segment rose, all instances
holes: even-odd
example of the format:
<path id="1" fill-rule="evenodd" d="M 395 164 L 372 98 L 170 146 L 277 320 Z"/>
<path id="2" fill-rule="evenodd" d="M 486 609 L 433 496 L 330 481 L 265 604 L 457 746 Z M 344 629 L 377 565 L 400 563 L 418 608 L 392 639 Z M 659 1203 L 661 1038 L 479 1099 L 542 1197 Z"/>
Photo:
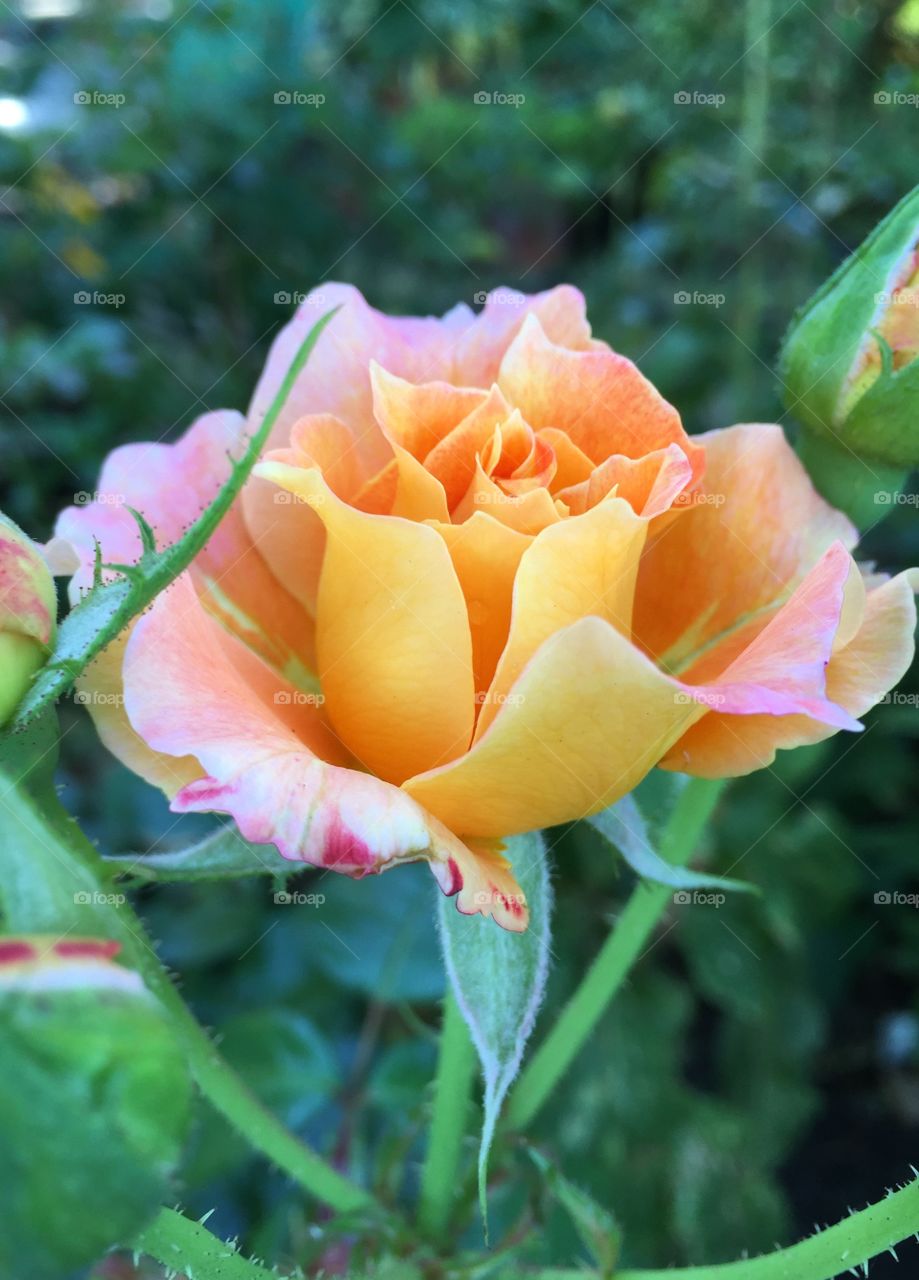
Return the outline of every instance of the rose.
<path id="1" fill-rule="evenodd" d="M 45 660 L 54 637 L 56 610 L 56 595 L 53 579 L 38 547 L 10 520 L 0 513 L 0 725 L 4 724 L 28 689 L 34 674 Z"/>
<path id="2" fill-rule="evenodd" d="M 322 287 L 327 302 L 340 305 L 289 397 L 261 463 L 205 552 L 89 674 L 88 687 L 125 695 L 88 704 L 104 739 L 131 767 L 169 792 L 174 811 L 227 811 L 250 840 L 275 843 L 284 855 L 358 876 L 424 857 L 463 911 L 488 911 L 512 929 L 525 925 L 526 910 L 500 849 L 503 836 L 596 813 L 632 788 L 655 765 L 707 776 L 739 774 L 770 763 L 777 748 L 817 741 L 856 722 L 901 675 L 910 658 L 915 613 L 909 577 L 863 580 L 848 551 L 857 537 L 849 521 L 818 497 L 778 426 L 743 425 L 689 439 L 676 412 L 628 361 L 591 337 L 580 294 L 565 286 L 506 307 L 494 293 L 479 316 L 460 306 L 441 319 L 387 319 L 350 287 Z M 173 445 L 127 445 L 109 456 L 98 487 L 144 512 L 162 543 L 174 539 L 216 492 L 244 433 L 260 422 L 317 312 L 309 298 L 275 343 L 245 421 L 236 413 L 209 413 Z M 129 562 L 141 551 L 136 525 L 124 506 L 96 504 L 64 512 L 57 528 L 82 557 L 73 591 L 89 582 L 95 538 L 106 561 Z"/>

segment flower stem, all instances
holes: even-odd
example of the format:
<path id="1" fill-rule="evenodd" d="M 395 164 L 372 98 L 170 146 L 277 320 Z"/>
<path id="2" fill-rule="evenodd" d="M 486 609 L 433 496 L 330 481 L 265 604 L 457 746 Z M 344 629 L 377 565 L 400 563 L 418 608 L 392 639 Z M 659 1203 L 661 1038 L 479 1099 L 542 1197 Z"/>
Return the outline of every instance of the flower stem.
<path id="1" fill-rule="evenodd" d="M 596 958 L 549 1033 L 527 1065 L 512 1092 L 507 1113 L 507 1125 L 521 1130 L 530 1124 L 567 1071 L 648 942 L 650 936 L 674 893 L 670 887 L 642 882 L 636 886 L 626 906 Z M 660 855 L 674 866 L 687 864 L 723 786 L 721 781 L 692 778 L 685 786 L 661 837 Z"/>
<path id="2" fill-rule="evenodd" d="M 919 1179 L 914 1181 L 876 1203 L 817 1234 L 784 1249 L 756 1257 L 724 1264 L 648 1270 L 641 1269 L 617 1271 L 615 1280 L 831 1280 L 861 1266 L 867 1277 L 869 1260 L 880 1253 L 894 1250 L 894 1246 L 919 1230 Z M 530 1280 L 582 1280 L 586 1272 L 570 1270 L 547 1270 L 531 1275 Z"/>
<path id="3" fill-rule="evenodd" d="M 421 1176 L 419 1223 L 423 1232 L 432 1239 L 440 1237 L 448 1225 L 456 1188 L 457 1172 L 467 1116 L 467 1103 L 476 1068 L 476 1057 L 470 1035 L 452 992 L 448 991 L 445 997 L 438 1066 L 435 1082 L 434 1107 L 427 1152 Z"/>
<path id="4" fill-rule="evenodd" d="M 198 1280 L 277 1280 L 277 1273 L 248 1260 L 238 1253 L 232 1244 L 221 1241 L 206 1229 L 200 1222 L 194 1221 L 173 1210 L 163 1208 L 149 1227 L 132 1243 L 136 1252 L 145 1254 L 167 1267 L 167 1273 L 186 1274 Z"/>

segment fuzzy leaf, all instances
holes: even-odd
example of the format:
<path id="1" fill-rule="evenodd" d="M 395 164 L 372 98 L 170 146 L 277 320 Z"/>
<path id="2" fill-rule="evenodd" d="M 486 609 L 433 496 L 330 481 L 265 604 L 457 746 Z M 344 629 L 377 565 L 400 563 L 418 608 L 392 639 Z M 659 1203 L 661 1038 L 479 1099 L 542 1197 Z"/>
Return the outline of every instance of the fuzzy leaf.
<path id="1" fill-rule="evenodd" d="M 177 881 L 208 881 L 236 877 L 266 874 L 285 879 L 303 869 L 301 865 L 283 858 L 272 845 L 256 845 L 244 839 L 232 822 L 227 822 L 192 845 L 182 850 L 154 855 L 125 855 L 105 858 L 106 864 L 119 873 L 138 879 L 162 882 Z"/>
<path id="2" fill-rule="evenodd" d="M 586 1192 L 566 1178 L 555 1165 L 538 1151 L 530 1148 L 527 1153 L 542 1175 L 548 1191 L 567 1213 L 583 1243 L 590 1253 L 604 1280 L 613 1275 L 620 1251 L 621 1232 L 613 1215 Z"/>
<path id="3" fill-rule="evenodd" d="M 21 728 L 67 692 L 87 664 L 127 627 L 133 618 L 176 578 L 205 546 L 241 490 L 266 443 L 272 427 L 325 326 L 335 313 L 333 309 L 316 322 L 298 351 L 262 423 L 250 439 L 242 458 L 233 462 L 230 477 L 215 498 L 177 543 L 156 552 L 152 531 L 136 511 L 144 553 L 134 566 L 119 566 L 125 576 L 105 583 L 98 582 L 60 624 L 54 649 L 47 665 L 39 672 L 11 723 L 11 732 Z"/>
<path id="4" fill-rule="evenodd" d="M 493 922 L 480 916 L 463 916 L 448 899 L 440 899 L 440 926 L 446 968 L 459 1007 L 468 1026 L 481 1062 L 485 1088 L 483 1129 L 481 1133 L 478 1170 L 480 1206 L 487 1240 L 487 1171 L 490 1148 L 504 1098 L 519 1069 L 544 993 L 550 946 L 551 895 L 544 842 L 541 833 L 535 832 L 508 838 L 505 851 L 529 905 L 531 923 L 525 933 L 513 933 L 496 927 Z"/>
<path id="5" fill-rule="evenodd" d="M 644 879 L 678 889 L 711 889 L 723 891 L 758 892 L 756 886 L 740 881 L 695 871 L 671 864 L 658 850 L 659 836 L 685 782 L 682 775 L 651 775 L 635 790 L 607 809 L 587 819 L 588 823 L 617 849 L 634 872 Z"/>

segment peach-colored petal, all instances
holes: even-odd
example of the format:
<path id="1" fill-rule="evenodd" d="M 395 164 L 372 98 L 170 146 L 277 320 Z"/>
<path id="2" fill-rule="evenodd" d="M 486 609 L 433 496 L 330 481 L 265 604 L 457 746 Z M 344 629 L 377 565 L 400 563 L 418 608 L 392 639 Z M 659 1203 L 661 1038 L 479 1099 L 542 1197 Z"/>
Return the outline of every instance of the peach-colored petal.
<path id="1" fill-rule="evenodd" d="M 496 380 L 505 353 L 529 315 L 536 316 L 551 341 L 563 347 L 580 350 L 591 346 L 591 336 L 583 294 L 571 286 L 563 285 L 536 295 L 526 295 L 506 289 L 496 289 L 491 292 L 481 313 L 459 332 L 454 347 L 454 382 L 472 386 L 488 387 Z"/>
<path id="2" fill-rule="evenodd" d="M 556 471 L 553 488 L 557 492 L 573 487 L 590 478 L 595 466 L 591 459 L 577 446 L 565 432 L 554 428 L 544 428 L 537 433 L 539 437 L 551 446 L 556 459 Z"/>
<path id="3" fill-rule="evenodd" d="M 473 387 L 460 387 L 441 381 L 414 384 L 385 370 L 374 359 L 370 365 L 373 405 L 376 420 L 391 443 L 400 444 L 421 462 L 442 439 L 487 398 L 487 391 Z"/>
<path id="4" fill-rule="evenodd" d="M 500 867 L 478 857 L 400 790 L 359 771 L 328 763 L 315 750 L 326 744 L 319 708 L 296 701 L 296 692 L 215 625 L 201 607 L 188 576 L 183 574 L 137 624 L 125 658 L 126 707 L 134 729 L 154 751 L 181 758 L 194 751 L 205 773 L 179 790 L 170 806 L 177 812 L 217 811 L 232 814 L 246 840 L 275 844 L 283 856 L 358 877 L 382 871 L 400 862 L 427 859 L 445 893 L 458 893 L 460 910 L 492 915 L 506 927 L 517 930 L 526 927 L 526 915 Z M 480 892 L 494 878 L 510 894 Z"/>
<path id="5" fill-rule="evenodd" d="M 523 669 L 542 645 L 585 616 L 599 617 L 629 637 L 635 583 L 648 525 L 625 501 L 612 497 L 577 520 L 566 520 L 542 531 L 522 556 L 513 589 L 513 610 L 508 641 L 479 717 L 474 740 L 480 740 L 502 708 Z"/>
<path id="6" fill-rule="evenodd" d="M 677 412 L 627 358 L 603 349 L 571 351 L 550 341 L 534 315 L 528 318 L 503 359 L 497 384 L 535 430 L 552 427 L 564 430 L 584 453 L 598 464 L 614 453 L 637 459 L 669 444 L 677 444 L 691 461 L 694 479 L 699 479 L 704 467 L 704 451 L 685 434 Z"/>
<path id="7" fill-rule="evenodd" d="M 432 528 L 395 517 L 369 516 L 341 502 L 327 489 L 319 473 L 267 461 L 257 465 L 259 475 L 312 502 L 326 527 L 328 539 L 319 592 L 317 643 L 320 677 L 330 719 L 344 742 L 367 769 L 388 781 L 396 781 L 455 757 L 467 747 L 472 732 L 474 705 L 471 640 L 465 601 L 444 542 Z"/>
<path id="8" fill-rule="evenodd" d="M 477 510 L 467 520 L 458 524 L 439 522 L 433 525 L 446 543 L 466 602 L 472 640 L 474 680 L 477 699 L 484 696 L 491 682 L 499 658 L 506 644 L 510 623 L 514 580 L 521 557 L 531 542 L 531 538 L 509 527 L 482 510 Z"/>
<path id="9" fill-rule="evenodd" d="M 853 716 L 860 717 L 885 697 L 906 672 L 913 658 L 916 615 L 914 593 L 919 587 L 919 573 L 910 569 L 870 591 L 865 602 L 864 619 L 853 637 L 833 655 L 826 672 L 826 696 Z M 836 728 L 803 715 L 772 716 L 758 715 L 733 716 L 714 711 L 702 719 L 679 740 L 661 763 L 662 767 L 706 777 L 735 777 L 772 764 L 777 750 L 817 743 L 834 733 Z"/>
<path id="10" fill-rule="evenodd" d="M 464 496 L 453 512 L 453 518 L 456 523 L 467 521 L 477 510 L 485 510 L 496 520 L 523 534 L 532 535 L 562 519 L 565 507 L 555 500 L 547 489 L 538 487 L 522 494 L 508 494 L 486 472 L 481 462 L 477 461 L 474 475 Z"/>
<path id="11" fill-rule="evenodd" d="M 405 781 L 404 789 L 451 829 L 466 836 L 499 837 L 577 819 L 599 811 L 633 788 L 704 710 L 682 694 L 679 685 L 660 671 L 621 634 L 600 618 L 587 616 L 548 640 L 525 667 L 488 731 L 460 760 Z"/>
<path id="12" fill-rule="evenodd" d="M 612 493 L 628 502 L 637 513 L 650 519 L 666 512 L 679 500 L 693 480 L 692 465 L 679 445 L 672 444 L 663 449 L 653 451 L 638 460 L 619 454 L 613 455 L 593 469 L 588 479 L 558 492 L 558 496 L 569 508 L 571 515 L 581 515 Z"/>
<path id="13" fill-rule="evenodd" d="M 737 655 L 736 634 L 743 627 L 747 644 L 835 540 L 852 547 L 858 535 L 848 520 L 819 497 L 779 426 L 746 424 L 695 437 L 705 446 L 706 476 L 691 505 L 651 534 L 642 561 L 636 593 L 634 624 L 636 642 L 671 672 L 688 672 L 701 657 L 724 645 L 721 667 Z"/>
<path id="14" fill-rule="evenodd" d="M 510 417 L 512 409 L 497 387 L 493 387 L 486 398 L 474 409 L 426 455 L 424 462 L 426 469 L 442 483 L 447 497 L 448 507 L 452 510 L 463 498 L 475 473 L 478 458 L 492 442 L 496 429 Z"/>
<path id="15" fill-rule="evenodd" d="M 174 543 L 209 504 L 230 474 L 230 457 L 241 455 L 244 438 L 244 422 L 236 412 L 220 411 L 201 416 L 175 444 L 145 443 L 127 445 L 113 451 L 105 462 L 93 502 L 65 509 L 57 519 L 56 536 L 71 544 L 81 563 L 69 586 L 73 603 L 91 583 L 96 539 L 100 543 L 104 562 L 135 563 L 141 555 L 141 537 L 128 505 L 140 511 L 152 527 L 160 547 Z M 238 503 L 233 506 L 195 562 L 192 570 L 211 610 L 267 660 L 295 678 L 313 667 L 313 630 L 310 618 L 278 583 L 246 529 Z M 282 508 L 274 507 L 274 519 L 279 519 Z"/>

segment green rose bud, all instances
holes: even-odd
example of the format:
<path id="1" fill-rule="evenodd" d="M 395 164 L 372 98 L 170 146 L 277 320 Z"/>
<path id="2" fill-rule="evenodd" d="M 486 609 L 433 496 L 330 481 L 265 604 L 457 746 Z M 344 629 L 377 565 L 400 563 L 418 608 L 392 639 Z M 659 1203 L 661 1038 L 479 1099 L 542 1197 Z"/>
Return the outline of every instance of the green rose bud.
<path id="1" fill-rule="evenodd" d="M 35 673 L 44 662 L 53 642 L 56 613 L 56 594 L 53 578 L 37 546 L 10 520 L 0 513 L 0 725 L 4 724 L 26 692 Z"/>
<path id="2" fill-rule="evenodd" d="M 4 1151 L 3 1194 L 0 1198 L 0 1276 L 33 1280 L 59 1280 L 96 1260 L 113 1244 L 128 1244 L 146 1225 L 169 1190 L 169 1178 L 178 1163 L 187 1128 L 190 1100 L 189 1075 L 167 1016 L 136 974 L 113 961 L 118 944 L 94 940 L 29 936 L 0 938 L 0 1150 Z"/>
<path id="3" fill-rule="evenodd" d="M 874 523 L 897 497 L 911 468 L 919 462 L 919 278 L 919 192 L 918 188 L 904 198 L 797 314 L 787 334 L 779 360 L 785 390 L 785 405 L 804 426 L 799 450 L 819 491 L 862 525 Z"/>

